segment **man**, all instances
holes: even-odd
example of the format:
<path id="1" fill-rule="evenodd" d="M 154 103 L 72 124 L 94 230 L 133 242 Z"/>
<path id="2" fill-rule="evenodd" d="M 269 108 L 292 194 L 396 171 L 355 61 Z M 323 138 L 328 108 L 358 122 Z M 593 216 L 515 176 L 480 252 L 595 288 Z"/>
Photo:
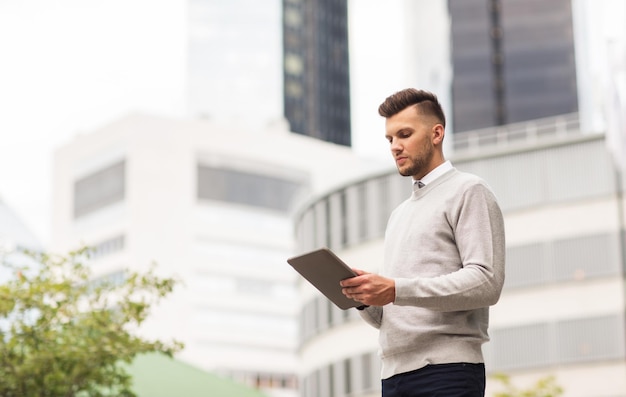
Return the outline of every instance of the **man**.
<path id="1" fill-rule="evenodd" d="M 485 396 L 485 371 L 481 345 L 488 340 L 488 323 L 489 307 L 498 301 L 504 281 L 505 241 L 502 213 L 493 194 L 485 182 L 476 176 L 458 171 L 444 158 L 442 145 L 445 134 L 445 116 L 436 96 L 426 91 L 407 89 L 389 96 L 379 107 L 379 114 L 386 118 L 386 136 L 399 173 L 413 178 L 414 187 L 411 196 L 394 210 L 389 219 L 385 237 L 384 262 L 379 275 L 354 269 L 358 276 L 341 282 L 345 295 L 362 303 L 361 317 L 379 330 L 380 353 L 382 361 L 382 397 L 470 397 Z"/>

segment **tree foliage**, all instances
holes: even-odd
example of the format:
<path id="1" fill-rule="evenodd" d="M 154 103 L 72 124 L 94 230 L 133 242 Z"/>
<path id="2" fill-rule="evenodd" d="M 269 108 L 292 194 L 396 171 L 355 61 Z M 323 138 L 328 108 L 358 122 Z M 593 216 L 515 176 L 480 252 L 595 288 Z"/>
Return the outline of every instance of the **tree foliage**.
<path id="1" fill-rule="evenodd" d="M 132 396 L 131 379 L 122 363 L 130 363 L 136 355 L 149 352 L 160 352 L 170 356 L 183 347 L 179 342 L 150 341 L 138 336 L 136 331 L 149 314 L 150 308 L 171 292 L 176 284 L 174 279 L 156 277 L 153 266 L 146 274 L 126 272 L 123 281 L 94 281 L 87 263 L 89 250 L 84 248 L 66 255 L 27 252 L 31 265 L 16 266 L 1 258 L 1 266 L 11 269 L 13 277 L 0 285 L 0 395 L 5 397 L 64 396 L 69 397 Z"/>
<path id="2" fill-rule="evenodd" d="M 557 397 L 563 395 L 563 389 L 557 384 L 554 376 L 548 376 L 540 379 L 528 389 L 520 389 L 514 386 L 511 381 L 509 376 L 505 374 L 497 374 L 492 377 L 502 384 L 503 390 L 494 394 L 493 397 Z"/>

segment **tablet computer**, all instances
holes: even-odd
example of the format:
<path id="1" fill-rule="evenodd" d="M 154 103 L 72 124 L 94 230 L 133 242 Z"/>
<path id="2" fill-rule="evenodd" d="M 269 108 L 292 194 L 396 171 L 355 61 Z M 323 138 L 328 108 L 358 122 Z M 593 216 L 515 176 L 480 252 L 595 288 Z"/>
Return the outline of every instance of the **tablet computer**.
<path id="1" fill-rule="evenodd" d="M 337 306 L 341 309 L 345 310 L 354 307 L 358 307 L 363 304 L 346 297 L 341 291 L 340 281 L 357 275 L 338 257 L 333 252 L 326 248 L 320 249 L 287 259 L 288 263 L 309 282 Z"/>

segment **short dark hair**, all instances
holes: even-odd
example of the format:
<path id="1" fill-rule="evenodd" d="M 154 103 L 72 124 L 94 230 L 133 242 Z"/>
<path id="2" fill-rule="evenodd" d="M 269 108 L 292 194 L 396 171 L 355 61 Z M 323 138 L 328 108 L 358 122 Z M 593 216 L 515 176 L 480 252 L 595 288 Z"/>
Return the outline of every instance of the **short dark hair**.
<path id="1" fill-rule="evenodd" d="M 435 94 L 427 91 L 408 88 L 397 92 L 386 98 L 384 102 L 379 106 L 378 111 L 380 115 L 386 118 L 391 117 L 412 105 L 416 105 L 421 112 L 436 117 L 441 124 L 445 127 L 446 122 L 444 113 L 442 107 Z"/>

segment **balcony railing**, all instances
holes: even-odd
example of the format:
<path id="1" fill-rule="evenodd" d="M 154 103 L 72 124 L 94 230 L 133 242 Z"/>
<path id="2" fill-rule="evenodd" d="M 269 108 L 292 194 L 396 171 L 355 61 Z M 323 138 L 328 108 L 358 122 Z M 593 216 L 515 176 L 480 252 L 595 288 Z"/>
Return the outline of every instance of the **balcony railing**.
<path id="1" fill-rule="evenodd" d="M 476 130 L 454 133 L 453 144 L 454 152 L 466 154 L 487 150 L 500 149 L 505 147 L 510 148 L 516 146 L 536 145 L 536 143 L 557 141 L 567 137 L 581 134 L 578 112 L 562 115 L 516 123 Z"/>

